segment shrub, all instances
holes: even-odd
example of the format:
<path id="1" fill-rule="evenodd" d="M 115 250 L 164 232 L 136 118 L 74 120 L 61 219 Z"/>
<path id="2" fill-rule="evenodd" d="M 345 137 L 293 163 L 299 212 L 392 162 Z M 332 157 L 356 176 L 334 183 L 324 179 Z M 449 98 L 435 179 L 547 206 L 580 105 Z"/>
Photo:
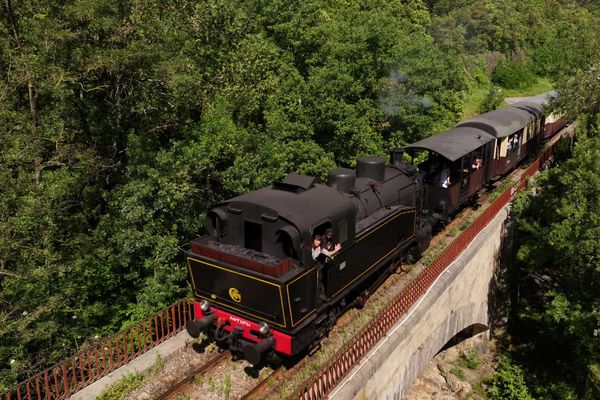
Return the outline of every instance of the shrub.
<path id="1" fill-rule="evenodd" d="M 530 395 L 524 380 L 523 372 L 520 367 L 511 363 L 508 358 L 502 356 L 499 360 L 498 368 L 494 377 L 489 382 L 489 386 L 487 392 L 489 400 L 504 400 L 508 399 L 519 400 L 533 400 L 533 397 Z"/>
<path id="2" fill-rule="evenodd" d="M 528 66 L 519 64 L 511 60 L 506 60 L 500 62 L 495 69 L 491 77 L 492 82 L 505 88 L 510 89 L 524 89 L 533 85 L 537 79 L 535 75 Z"/>
<path id="3" fill-rule="evenodd" d="M 459 366 L 470 369 L 475 370 L 479 367 L 480 363 L 481 363 L 478 356 L 476 348 L 470 348 L 465 352 L 460 354 L 457 362 Z"/>
<path id="4" fill-rule="evenodd" d="M 504 95 L 502 89 L 497 86 L 491 86 L 487 94 L 479 108 L 479 113 L 484 113 L 495 110 L 497 108 L 501 105 L 504 99 Z"/>

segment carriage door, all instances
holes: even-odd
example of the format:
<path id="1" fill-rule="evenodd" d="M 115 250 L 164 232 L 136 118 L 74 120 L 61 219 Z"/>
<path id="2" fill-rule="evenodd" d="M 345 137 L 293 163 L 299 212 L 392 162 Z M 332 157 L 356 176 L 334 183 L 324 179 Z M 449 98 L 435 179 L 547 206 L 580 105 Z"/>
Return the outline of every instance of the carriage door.
<path id="1" fill-rule="evenodd" d="M 460 169 L 461 173 L 460 178 L 460 192 L 459 203 L 463 203 L 469 197 L 469 193 L 470 175 L 469 170 L 471 163 L 471 154 L 467 154 L 461 158 L 461 165 Z"/>

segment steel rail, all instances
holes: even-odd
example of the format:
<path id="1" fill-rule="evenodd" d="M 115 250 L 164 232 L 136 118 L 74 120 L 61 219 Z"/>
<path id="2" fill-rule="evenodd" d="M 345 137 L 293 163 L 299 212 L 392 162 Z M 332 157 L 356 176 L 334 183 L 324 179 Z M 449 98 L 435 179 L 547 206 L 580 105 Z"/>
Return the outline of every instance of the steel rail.
<path id="1" fill-rule="evenodd" d="M 169 388 L 169 390 L 160 395 L 156 400 L 165 400 L 173 396 L 191 382 L 197 374 L 203 375 L 210 371 L 224 361 L 227 357 L 232 354 L 228 351 L 223 351 L 213 358 L 206 363 L 197 368 L 177 383 Z"/>
<path id="2" fill-rule="evenodd" d="M 274 370 L 267 376 L 258 383 L 248 392 L 239 399 L 242 400 L 261 399 L 266 397 L 265 395 L 268 390 L 266 386 L 271 379 L 275 379 L 283 375 L 283 370 L 280 366 L 278 369 Z"/>

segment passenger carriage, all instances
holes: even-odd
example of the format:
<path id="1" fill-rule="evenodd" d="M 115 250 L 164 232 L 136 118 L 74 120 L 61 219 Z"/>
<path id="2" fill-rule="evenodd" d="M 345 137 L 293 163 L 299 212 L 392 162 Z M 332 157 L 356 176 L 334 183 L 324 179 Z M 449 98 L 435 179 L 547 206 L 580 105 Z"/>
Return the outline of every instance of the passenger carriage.
<path id="1" fill-rule="evenodd" d="M 431 212 L 434 218 L 444 224 L 464 205 L 474 198 L 477 194 L 490 180 L 494 172 L 494 161 L 493 157 L 495 142 L 495 137 L 481 130 L 470 127 L 457 127 L 441 134 L 429 137 L 405 147 L 408 154 L 415 158 L 421 152 L 426 152 L 426 159 L 418 165 L 425 189 L 425 202 L 424 207 Z M 450 178 L 449 185 L 443 185 L 442 171 L 446 168 L 450 171 Z M 479 165 L 474 167 L 478 159 Z"/>
<path id="2" fill-rule="evenodd" d="M 510 171 L 541 142 L 542 120 L 541 116 L 517 107 L 509 107 L 503 109 L 492 111 L 459 123 L 456 127 L 470 127 L 478 129 L 494 137 L 494 143 L 493 160 L 491 164 L 493 181 L 499 179 Z"/>

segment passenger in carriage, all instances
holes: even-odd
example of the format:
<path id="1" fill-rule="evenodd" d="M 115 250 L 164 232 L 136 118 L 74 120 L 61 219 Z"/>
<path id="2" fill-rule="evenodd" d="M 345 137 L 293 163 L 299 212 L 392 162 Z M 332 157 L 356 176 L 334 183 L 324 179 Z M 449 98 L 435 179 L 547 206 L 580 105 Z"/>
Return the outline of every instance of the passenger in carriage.
<path id="1" fill-rule="evenodd" d="M 481 168 L 481 159 L 476 157 L 471 166 L 471 168 L 473 172 Z"/>
<path id="2" fill-rule="evenodd" d="M 518 149 L 519 145 L 519 141 L 518 136 L 517 134 L 514 134 L 509 137 L 508 146 L 508 151 L 514 151 Z"/>
<path id="3" fill-rule="evenodd" d="M 440 186 L 443 188 L 448 188 L 451 184 L 450 175 L 450 171 L 448 167 L 444 166 L 441 172 L 440 177 Z"/>

